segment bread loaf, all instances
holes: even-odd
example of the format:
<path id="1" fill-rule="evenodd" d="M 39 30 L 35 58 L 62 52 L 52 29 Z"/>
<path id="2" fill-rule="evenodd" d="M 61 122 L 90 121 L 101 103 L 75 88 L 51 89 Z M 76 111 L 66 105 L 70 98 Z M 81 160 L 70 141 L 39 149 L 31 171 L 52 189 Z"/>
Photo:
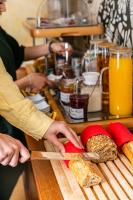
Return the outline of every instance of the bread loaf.
<path id="1" fill-rule="evenodd" d="M 130 142 L 129 142 L 123 145 L 122 150 L 126 156 L 130 161 L 133 166 L 133 141 L 132 141 Z"/>
<path id="2" fill-rule="evenodd" d="M 86 128 L 82 133 L 80 137 L 83 144 L 86 148 L 86 151 L 91 152 L 95 152 L 99 154 L 100 158 L 101 159 L 97 160 L 97 164 L 99 162 L 105 162 L 109 160 L 114 160 L 116 158 L 117 154 L 117 147 L 113 140 L 112 141 L 111 136 L 109 132 L 104 129 L 101 125 L 91 125 L 87 127 Z"/>
<path id="3" fill-rule="evenodd" d="M 82 154 L 84 151 L 84 149 L 79 149 L 72 144 L 71 142 L 68 142 L 64 144 L 66 152 L 81 153 L 81 155 L 79 154 L 78 160 L 75 160 L 65 161 L 66 164 L 70 169 L 76 178 L 78 183 L 83 187 L 87 187 L 92 186 L 98 184 L 102 181 L 102 178 L 96 165 L 97 164 L 94 164 L 89 161 L 87 161 L 83 160 L 82 155 Z"/>
<path id="4" fill-rule="evenodd" d="M 109 160 L 114 160 L 117 156 L 117 147 L 113 140 L 109 137 L 104 135 L 96 135 L 98 136 L 94 136 L 88 139 L 86 146 L 87 151 L 90 152 L 95 152 L 99 154 L 100 158 L 100 159 L 96 161 L 99 162 L 105 162 Z"/>
<path id="5" fill-rule="evenodd" d="M 73 160 L 69 161 L 69 164 L 68 165 L 70 169 L 76 178 L 78 183 L 80 184 L 80 186 L 84 187 L 88 187 L 98 184 L 102 181 L 102 179 L 95 164 L 89 161 L 85 161 L 81 159 L 82 160 Z"/>

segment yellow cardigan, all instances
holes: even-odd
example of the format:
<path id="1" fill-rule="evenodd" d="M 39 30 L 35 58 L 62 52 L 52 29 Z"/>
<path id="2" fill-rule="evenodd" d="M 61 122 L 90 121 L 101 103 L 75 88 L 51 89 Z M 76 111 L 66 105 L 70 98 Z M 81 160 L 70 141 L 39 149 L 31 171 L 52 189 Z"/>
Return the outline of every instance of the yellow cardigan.
<path id="1" fill-rule="evenodd" d="M 0 115 L 1 115 L 9 122 L 16 127 L 20 129 L 27 134 L 38 140 L 42 138 L 50 125 L 54 121 L 48 117 L 43 113 L 37 110 L 37 109 L 34 105 L 30 100 L 24 98 L 22 94 L 20 93 L 19 89 L 15 83 L 13 82 L 12 77 L 8 74 L 1 59 L 0 60 Z"/>

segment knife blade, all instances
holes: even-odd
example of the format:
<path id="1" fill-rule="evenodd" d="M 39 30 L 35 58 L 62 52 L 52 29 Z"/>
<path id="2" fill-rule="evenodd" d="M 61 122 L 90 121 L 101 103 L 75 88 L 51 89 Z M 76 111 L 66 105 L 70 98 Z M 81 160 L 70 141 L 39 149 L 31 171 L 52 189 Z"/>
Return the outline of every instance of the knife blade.
<path id="1" fill-rule="evenodd" d="M 78 160 L 82 158 L 82 159 L 86 160 L 90 160 L 95 161 L 101 158 L 99 156 L 97 153 L 93 152 L 77 153 L 65 153 L 61 154 L 60 152 L 52 152 L 36 151 L 31 151 L 31 155 L 30 160 Z"/>

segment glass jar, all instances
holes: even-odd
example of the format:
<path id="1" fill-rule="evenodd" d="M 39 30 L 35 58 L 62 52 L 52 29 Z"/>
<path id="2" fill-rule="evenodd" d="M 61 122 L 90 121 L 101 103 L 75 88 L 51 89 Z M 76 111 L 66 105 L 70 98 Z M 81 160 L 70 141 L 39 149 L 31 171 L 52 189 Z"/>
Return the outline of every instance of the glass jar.
<path id="1" fill-rule="evenodd" d="M 113 43 L 105 42 L 107 43 L 103 43 L 99 44 L 99 54 L 97 56 L 97 71 L 101 73 L 101 70 L 106 69 L 104 68 L 109 67 L 109 54 L 110 48 L 114 47 L 117 45 Z M 102 99 L 103 109 L 109 106 L 109 74 L 108 70 L 104 70 L 103 74 L 102 75 Z"/>
<path id="2" fill-rule="evenodd" d="M 72 119 L 81 120 L 87 121 L 87 112 L 89 95 L 87 94 L 74 94 L 70 95 L 70 105 L 69 114 Z"/>
<path id="3" fill-rule="evenodd" d="M 73 70 L 72 69 L 69 65 L 64 65 L 63 70 L 63 77 L 61 81 L 60 82 L 60 87 L 59 85 L 60 93 L 60 100 L 67 112 L 69 110 L 70 100 L 70 94 L 74 93 L 75 89 L 75 82 L 76 82 Z"/>
<path id="4" fill-rule="evenodd" d="M 98 49 L 99 44 L 104 43 L 102 42 L 107 42 L 107 40 L 105 39 L 98 39 L 96 40 L 90 40 L 90 49 L 85 52 L 83 60 L 84 60 L 84 65 L 85 71 L 97 71 L 97 56 L 99 53 L 99 47 Z"/>
<path id="5" fill-rule="evenodd" d="M 82 85 L 81 86 L 81 94 L 88 94 L 89 96 L 88 108 L 88 112 L 94 112 L 101 111 L 102 109 L 102 88 L 100 82 L 99 83 L 100 77 L 100 73 L 96 72 L 86 72 L 84 73 L 83 74 L 84 80 Z"/>
<path id="6" fill-rule="evenodd" d="M 124 47 L 115 47 L 110 49 L 109 69 L 109 104 L 110 114 L 118 116 L 132 115 L 132 61 L 131 56 L 132 52 L 131 49 Z"/>

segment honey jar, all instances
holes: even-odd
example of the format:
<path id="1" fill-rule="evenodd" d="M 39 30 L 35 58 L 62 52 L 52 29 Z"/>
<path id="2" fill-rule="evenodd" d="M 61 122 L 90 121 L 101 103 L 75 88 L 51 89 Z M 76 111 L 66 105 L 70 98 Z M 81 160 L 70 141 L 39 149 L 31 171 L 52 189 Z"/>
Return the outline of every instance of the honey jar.
<path id="1" fill-rule="evenodd" d="M 113 43 L 105 42 L 107 43 L 103 43 L 99 44 L 99 54 L 97 56 L 97 71 L 101 73 L 101 71 L 103 71 L 102 78 L 102 102 L 103 108 L 104 110 L 105 106 L 108 106 L 109 104 L 109 74 L 108 70 L 103 70 L 107 67 L 109 67 L 109 52 L 110 48 L 114 47 L 117 45 Z"/>
<path id="2" fill-rule="evenodd" d="M 70 94 L 74 93 L 75 89 L 75 82 L 76 82 L 73 70 L 72 70 L 71 66 L 67 65 L 64 65 L 63 70 L 63 77 L 61 81 L 60 82 L 60 87 L 59 85 L 60 93 L 60 100 L 67 112 L 69 110 L 70 100 Z"/>

